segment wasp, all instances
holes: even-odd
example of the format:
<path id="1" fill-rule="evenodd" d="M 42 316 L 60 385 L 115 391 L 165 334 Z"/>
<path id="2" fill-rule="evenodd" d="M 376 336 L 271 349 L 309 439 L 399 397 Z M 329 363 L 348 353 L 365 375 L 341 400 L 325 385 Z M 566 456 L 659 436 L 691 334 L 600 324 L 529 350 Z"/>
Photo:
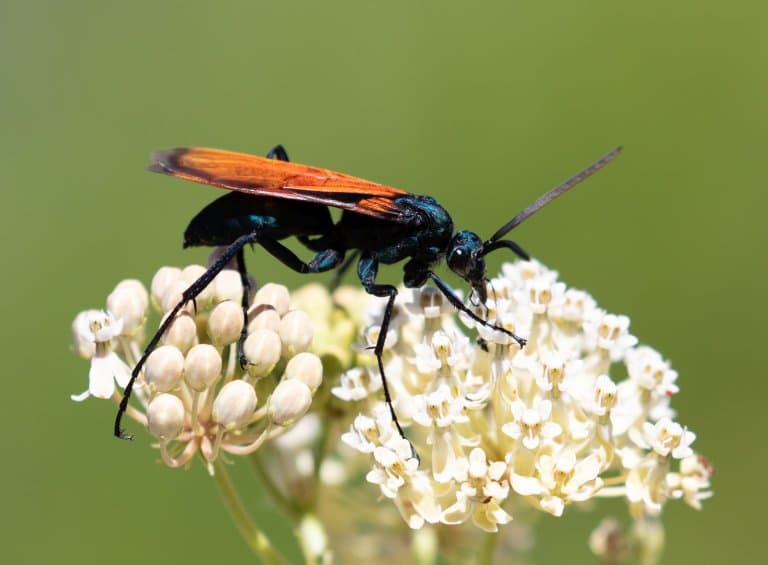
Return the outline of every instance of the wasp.
<path id="1" fill-rule="evenodd" d="M 418 288 L 431 281 L 454 307 L 478 323 L 508 335 L 522 348 L 526 342 L 524 338 L 485 320 L 467 307 L 446 282 L 433 271 L 434 267 L 444 259 L 453 272 L 469 284 L 480 303 L 486 304 L 488 283 L 485 256 L 498 249 L 506 248 L 527 261 L 530 256 L 517 244 L 503 236 L 550 202 L 603 167 L 620 153 L 620 146 L 539 198 L 500 228 L 485 241 L 473 231 L 455 230 L 451 216 L 433 197 L 419 195 L 331 170 L 290 162 L 286 150 L 279 144 L 264 157 L 215 149 L 192 147 L 156 151 L 147 170 L 231 191 L 207 206 L 192 219 L 184 234 L 184 247 L 201 246 L 223 247 L 223 251 L 204 273 L 186 289 L 148 344 L 132 373 L 123 395 L 115 422 L 114 432 L 117 437 L 130 440 L 131 435 L 123 432 L 121 422 L 135 382 L 145 362 L 184 305 L 198 296 L 222 269 L 234 260 L 243 285 L 242 309 L 245 320 L 238 348 L 240 364 L 247 365 L 242 346 L 246 336 L 249 303 L 248 280 L 243 250 L 248 244 L 257 244 L 286 266 L 300 273 L 320 273 L 336 269 L 342 272 L 357 259 L 357 276 L 368 295 L 387 298 L 378 338 L 373 349 L 382 381 L 385 399 L 400 436 L 405 437 L 393 407 L 382 359 L 387 332 L 398 292 L 395 286 L 377 282 L 379 266 L 403 262 L 403 284 L 409 288 Z M 293 236 L 315 255 L 306 263 L 280 241 Z M 335 222 L 329 208 L 342 209 L 341 217 Z"/>

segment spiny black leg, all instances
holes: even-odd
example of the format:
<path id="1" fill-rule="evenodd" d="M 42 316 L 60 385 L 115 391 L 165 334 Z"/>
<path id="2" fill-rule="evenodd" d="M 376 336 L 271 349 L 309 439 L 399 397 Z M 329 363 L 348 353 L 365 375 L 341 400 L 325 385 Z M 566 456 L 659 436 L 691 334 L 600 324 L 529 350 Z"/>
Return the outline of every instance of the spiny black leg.
<path id="1" fill-rule="evenodd" d="M 492 324 L 478 316 L 466 307 L 458 297 L 453 292 L 449 286 L 438 276 L 433 271 L 428 271 L 427 275 L 434 281 L 438 288 L 454 307 L 467 315 L 475 321 L 486 327 L 499 331 L 506 334 L 516 341 L 521 348 L 525 346 L 526 340 L 520 337 L 508 330 L 499 326 Z"/>
<path id="2" fill-rule="evenodd" d="M 176 316 L 186 303 L 196 298 L 211 282 L 220 271 L 235 257 L 242 252 L 243 247 L 258 240 L 258 233 L 254 232 L 240 237 L 227 247 L 218 259 L 195 281 L 182 293 L 182 298 L 167 315 L 145 349 L 141 357 L 132 371 L 130 380 L 124 390 L 122 399 L 120 403 L 114 426 L 114 435 L 121 439 L 132 439 L 132 434 L 125 434 L 121 428 L 122 417 L 127 409 L 129 400 L 135 383 L 148 357 L 156 347 L 162 337 L 174 321 Z"/>
<path id="3" fill-rule="evenodd" d="M 394 304 L 397 294 L 397 288 L 391 285 L 375 283 L 378 267 L 378 260 L 364 253 L 358 262 L 358 275 L 363 286 L 367 293 L 375 296 L 388 298 L 374 351 L 379 369 L 386 402 L 395 425 L 401 437 L 408 440 L 398 420 L 393 406 L 388 384 L 385 374 L 382 357 L 386 338 Z M 411 444 L 412 453 L 418 460 L 418 455 Z"/>
<path id="4" fill-rule="evenodd" d="M 360 252 L 356 251 L 351 254 L 339 268 L 335 271 L 332 279 L 329 285 L 329 290 L 331 293 L 337 289 L 340 285 L 342 279 L 353 263 L 357 261 L 359 253 Z"/>
<path id="5" fill-rule="evenodd" d="M 326 249 L 318 252 L 309 263 L 305 263 L 289 249 L 274 239 L 268 238 L 261 238 L 258 243 L 267 251 L 285 265 L 295 271 L 302 274 L 323 272 L 335 268 L 344 258 L 344 252 L 332 249 Z"/>
<path id="6" fill-rule="evenodd" d="M 275 146 L 267 153 L 266 157 L 270 159 L 274 159 L 282 161 L 290 161 L 287 152 L 284 147 L 280 144 Z"/>
<path id="7" fill-rule="evenodd" d="M 242 288 L 242 297 L 241 301 L 243 314 L 243 325 L 237 347 L 237 352 L 240 365 L 244 370 L 247 365 L 247 360 L 244 353 L 244 342 L 247 336 L 248 319 L 249 299 L 250 284 L 245 264 L 243 249 L 241 246 L 236 255 L 236 259 L 238 271 L 240 275 Z"/>

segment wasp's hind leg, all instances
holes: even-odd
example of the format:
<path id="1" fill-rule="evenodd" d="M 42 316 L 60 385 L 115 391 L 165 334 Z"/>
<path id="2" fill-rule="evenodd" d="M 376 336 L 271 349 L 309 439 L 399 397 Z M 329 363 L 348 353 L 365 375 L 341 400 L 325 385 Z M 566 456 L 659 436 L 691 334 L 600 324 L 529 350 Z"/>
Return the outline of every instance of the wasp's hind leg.
<path id="1" fill-rule="evenodd" d="M 358 263 L 358 276 L 367 293 L 375 296 L 388 298 L 385 308 L 376 344 L 373 349 L 375 354 L 382 381 L 382 387 L 384 392 L 385 400 L 396 428 L 401 437 L 410 443 L 412 456 L 418 460 L 419 456 L 410 440 L 406 436 L 400 424 L 393 406 L 389 387 L 384 370 L 382 355 L 396 297 L 398 293 L 396 286 L 385 284 L 376 284 L 375 280 L 378 269 L 378 260 L 367 253 L 363 253 Z"/>

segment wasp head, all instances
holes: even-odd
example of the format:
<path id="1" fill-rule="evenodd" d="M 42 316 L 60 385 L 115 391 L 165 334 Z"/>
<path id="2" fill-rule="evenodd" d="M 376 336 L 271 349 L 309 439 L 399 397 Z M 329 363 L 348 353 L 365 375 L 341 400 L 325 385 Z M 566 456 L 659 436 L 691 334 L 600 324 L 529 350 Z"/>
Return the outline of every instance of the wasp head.
<path id="1" fill-rule="evenodd" d="M 483 240 L 476 234 L 465 229 L 456 233 L 451 240 L 446 256 L 446 260 L 450 269 L 470 284 L 482 302 L 485 303 L 487 298 L 486 285 L 486 265 L 483 255 Z"/>

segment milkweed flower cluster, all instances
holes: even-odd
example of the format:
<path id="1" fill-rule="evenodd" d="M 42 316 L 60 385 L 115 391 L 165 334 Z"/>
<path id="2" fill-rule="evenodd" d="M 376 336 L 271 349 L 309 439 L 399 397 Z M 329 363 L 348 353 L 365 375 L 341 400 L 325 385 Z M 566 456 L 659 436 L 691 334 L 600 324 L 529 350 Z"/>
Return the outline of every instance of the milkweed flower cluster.
<path id="1" fill-rule="evenodd" d="M 504 532 L 505 552 L 525 549 L 530 543 L 525 523 L 532 510 L 562 517 L 568 506 L 602 497 L 624 497 L 635 522 L 633 542 L 625 538 L 617 522 L 607 519 L 593 532 L 589 546 L 608 563 L 630 555 L 632 542 L 657 551 L 664 537 L 657 519 L 666 501 L 679 499 L 698 509 L 710 495 L 711 466 L 691 448 L 696 435 L 678 421 L 670 401 L 679 391 L 676 373 L 665 358 L 630 334 L 628 317 L 607 313 L 584 291 L 568 288 L 553 271 L 533 260 L 503 265 L 501 275 L 487 282 L 487 304 L 466 303 L 480 318 L 528 339 L 522 350 L 509 335 L 459 314 L 436 288 L 401 289 L 386 337 L 383 361 L 396 413 L 408 439 L 401 437 L 383 400 L 382 383 L 372 350 L 380 332 L 385 301 L 368 295 L 360 287 L 342 287 L 332 293 L 315 282 L 290 293 L 282 285 L 266 284 L 251 296 L 244 352 L 248 364 L 241 368 L 236 347 L 243 327 L 241 279 L 235 270 L 225 270 L 180 312 L 143 368 L 128 415 L 154 435 L 165 465 L 183 467 L 198 453 L 211 471 L 222 453 L 250 456 L 265 486 L 298 522 L 296 530 L 307 559 L 330 559 L 329 537 L 340 538 L 347 554 L 370 555 L 371 547 L 395 548 L 384 530 L 392 530 L 391 514 L 414 531 L 413 551 L 435 555 L 437 529 L 466 524 L 465 532 Z M 137 280 L 122 281 L 107 298 L 106 309 L 81 312 L 73 323 L 76 352 L 90 362 L 88 389 L 71 399 L 111 398 L 117 403 L 145 344 L 150 309 L 165 317 L 204 268 L 194 265 L 183 269 L 164 267 L 154 276 L 149 293 Z M 362 531 L 354 506 L 366 507 L 366 522 L 381 522 L 382 532 Z M 391 504 L 353 503 L 375 487 Z M 447 543 L 459 548 L 461 536 L 451 535 Z M 334 433 L 341 421 L 344 430 L 339 443 Z M 231 514 L 236 522 L 244 516 L 238 508 Z"/>
<path id="2" fill-rule="evenodd" d="M 408 441 L 399 436 L 379 392 L 380 384 L 375 366 L 347 370 L 332 393 L 362 409 L 341 440 L 371 459 L 367 480 L 378 486 L 383 496 L 392 500 L 411 529 L 430 524 L 456 524 L 468 521 L 490 533 L 512 520 L 508 504 L 515 499 L 554 516 L 561 516 L 567 506 L 599 497 L 625 497 L 635 520 L 657 517 L 667 499 L 682 499 L 695 508 L 709 495 L 709 467 L 691 448 L 696 435 L 677 421 L 670 400 L 678 391 L 677 374 L 657 351 L 641 345 L 629 331 L 629 318 L 601 310 L 589 293 L 569 288 L 558 280 L 558 274 L 535 261 L 504 264 L 502 275 L 488 282 L 488 303 L 471 306 L 479 316 L 529 340 L 523 349 L 507 335 L 461 315 L 459 324 L 452 308 L 438 291 L 427 288 L 414 290 L 393 317 L 386 339 L 384 366 L 398 417 L 421 460 L 415 459 Z M 365 345 L 373 345 L 378 335 L 383 303 L 374 302 L 363 330 Z M 476 330 L 478 340 L 468 337 L 465 327 Z"/>
<path id="3" fill-rule="evenodd" d="M 210 468 L 221 452 L 237 455 L 252 454 L 266 441 L 280 435 L 306 413 L 322 380 L 323 372 L 320 359 L 308 351 L 313 337 L 312 323 L 304 311 L 289 309 L 290 295 L 284 286 L 269 284 L 262 287 L 251 298 L 246 339 L 243 348 L 248 364 L 241 368 L 236 349 L 244 323 L 241 305 L 243 289 L 239 273 L 228 269 L 221 272 L 203 292 L 180 312 L 148 359 L 134 387 L 134 394 L 140 409 L 130 405 L 127 415 L 146 427 L 157 440 L 163 462 L 172 468 L 185 465 L 199 453 Z M 88 391 L 71 396 L 76 402 L 91 397 L 121 399 L 114 383 L 124 389 L 144 347 L 146 322 L 151 306 L 164 318 L 181 298 L 181 293 L 205 271 L 205 267 L 194 265 L 182 269 L 163 266 L 153 277 L 150 294 L 138 280 L 126 280 L 119 283 L 107 299 L 106 309 L 80 312 L 73 323 L 75 349 L 90 365 Z"/>

